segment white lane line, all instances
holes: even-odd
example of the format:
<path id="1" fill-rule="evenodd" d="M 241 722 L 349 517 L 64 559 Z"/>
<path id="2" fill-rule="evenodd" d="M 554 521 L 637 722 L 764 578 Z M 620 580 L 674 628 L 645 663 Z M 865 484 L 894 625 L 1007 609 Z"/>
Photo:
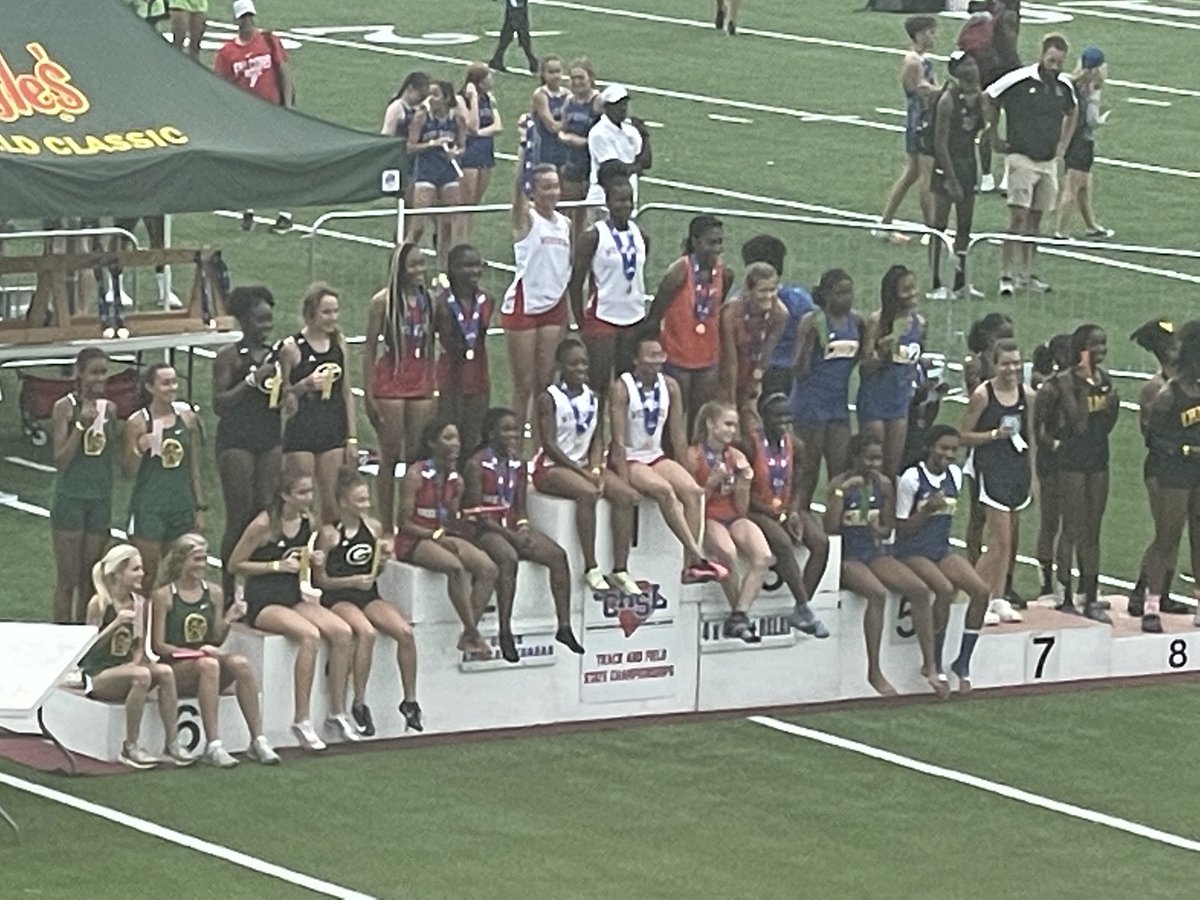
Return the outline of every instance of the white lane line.
<path id="1" fill-rule="evenodd" d="M 372 900 L 371 895 L 340 886 L 158 824 L 129 814 L 0 772 L 0 783 L 19 791 L 39 797 L 133 830 L 306 889 L 315 893 L 344 900 Z"/>
<path id="2" fill-rule="evenodd" d="M 1134 170 L 1151 172 L 1157 174 L 1164 174 L 1193 179 L 1200 179 L 1200 172 L 1131 161 L 1096 156 L 1095 161 L 1110 166 Z"/>
<path id="3" fill-rule="evenodd" d="M 1064 3 L 1062 8 L 1069 8 L 1072 14 L 1084 15 L 1113 20 L 1124 21 L 1141 24 L 1148 24 L 1183 30 L 1200 30 L 1200 24 L 1191 23 L 1168 19 L 1161 19 L 1100 10 L 1092 8 L 1088 5 L 1083 5 L 1072 3 Z M 1146 11 L 1158 11 L 1151 7 Z"/>
<path id="4" fill-rule="evenodd" d="M 6 456 L 3 460 L 9 463 L 36 471 L 54 474 L 57 470 L 52 466 L 18 457 L 10 456 Z"/>
<path id="5" fill-rule="evenodd" d="M 998 782 L 922 761 L 824 732 L 765 716 L 751 716 L 749 721 L 785 734 L 803 738 L 927 775 L 971 787 L 1005 798 L 1185 850 L 1200 853 L 1200 842 L 1126 819 L 1049 798 Z"/>
<path id="6" fill-rule="evenodd" d="M 1107 83 L 1111 85 L 1158 93 L 1164 93 L 1169 95 L 1189 97 L 1200 97 L 1200 91 L 1180 88 L 1114 79 L 1108 79 Z"/>
<path id="7" fill-rule="evenodd" d="M 1127 102 L 1131 104 L 1151 106 L 1154 107 L 1169 107 L 1173 104 L 1169 101 L 1164 101 L 1146 98 L 1133 97 L 1127 98 Z"/>
<path id="8" fill-rule="evenodd" d="M 907 113 L 905 110 L 885 107 L 875 107 L 875 112 L 880 114 L 898 117 L 906 117 Z"/>
<path id="9" fill-rule="evenodd" d="M 716 121 L 737 124 L 752 124 L 754 120 L 745 117 L 731 116 L 714 113 L 708 113 L 708 119 Z"/>

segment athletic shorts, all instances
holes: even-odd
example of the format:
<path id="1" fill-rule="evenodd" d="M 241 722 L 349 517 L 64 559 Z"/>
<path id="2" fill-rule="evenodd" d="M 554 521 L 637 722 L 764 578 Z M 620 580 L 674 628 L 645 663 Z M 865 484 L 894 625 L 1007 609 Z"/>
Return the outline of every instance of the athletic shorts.
<path id="1" fill-rule="evenodd" d="M 395 358 L 386 355 L 379 358 L 372 369 L 371 382 L 373 396 L 377 399 L 386 400 L 415 399 L 431 399 L 436 393 L 435 374 L 435 363 L 431 356 L 427 358 L 403 357 L 397 366 Z"/>
<path id="2" fill-rule="evenodd" d="M 321 605 L 331 609 L 335 604 L 343 602 L 349 603 L 360 609 L 364 608 L 372 602 L 380 597 L 377 590 L 356 590 L 351 589 L 339 591 L 323 591 L 320 600 Z"/>
<path id="3" fill-rule="evenodd" d="M 245 623 L 250 627 L 256 627 L 257 619 L 263 610 L 271 606 L 276 605 L 282 606 L 288 608 L 293 608 L 303 602 L 302 598 L 298 597 L 294 599 L 278 599 L 262 601 L 247 600 L 247 612 L 245 618 Z"/>
<path id="4" fill-rule="evenodd" d="M 1064 160 L 1066 169 L 1087 173 L 1091 171 L 1094 161 L 1095 146 L 1093 141 L 1084 138 L 1077 132 L 1068 146 Z"/>
<path id="5" fill-rule="evenodd" d="M 1005 174 L 1008 186 L 1007 205 L 1037 212 L 1048 212 L 1055 209 L 1058 190 L 1057 160 L 1035 161 L 1022 154 L 1010 153 L 1005 158 Z"/>
<path id="6" fill-rule="evenodd" d="M 85 534 L 107 536 L 110 530 L 112 517 L 112 504 L 111 497 L 100 499 L 88 499 L 63 496 L 56 493 L 53 498 L 50 513 L 52 529 L 68 532 L 81 532 Z"/>
<path id="7" fill-rule="evenodd" d="M 513 312 L 501 314 L 501 321 L 503 328 L 507 331 L 525 331 L 534 330 L 544 327 L 566 327 L 568 323 L 568 313 L 566 300 L 560 300 L 555 306 L 544 312 L 536 314 L 530 314 L 525 312 L 522 292 L 518 292 L 515 300 Z"/>
<path id="8" fill-rule="evenodd" d="M 678 380 L 682 376 L 688 376 L 703 375 L 717 369 L 717 365 L 704 366 L 696 368 L 692 368 L 674 365 L 669 362 L 663 364 L 662 370 L 664 374 Z"/>
<path id="9" fill-rule="evenodd" d="M 195 14 L 208 13 L 208 0 L 168 0 L 168 8 L 173 11 L 181 11 Z"/>
<path id="10" fill-rule="evenodd" d="M 131 509 L 132 524 L 130 534 L 140 539 L 164 543 L 170 542 L 185 534 L 194 530 L 194 509 L 183 509 L 168 511 Z"/>
<path id="11" fill-rule="evenodd" d="M 450 158 L 440 150 L 429 150 L 417 155 L 413 171 L 413 182 L 417 184 L 431 184 L 436 187 L 440 188 L 459 181 L 461 174 L 460 170 Z"/>
<path id="12" fill-rule="evenodd" d="M 460 169 L 489 169 L 495 167 L 494 144 L 493 138 L 474 138 L 468 137 L 463 155 L 459 159 Z"/>
<path id="13" fill-rule="evenodd" d="M 977 474 L 979 503 L 1002 511 L 1015 512 L 1022 510 L 1030 504 L 1029 483 L 1020 479 L 1011 482 L 1001 477 L 989 479 L 985 474 Z"/>

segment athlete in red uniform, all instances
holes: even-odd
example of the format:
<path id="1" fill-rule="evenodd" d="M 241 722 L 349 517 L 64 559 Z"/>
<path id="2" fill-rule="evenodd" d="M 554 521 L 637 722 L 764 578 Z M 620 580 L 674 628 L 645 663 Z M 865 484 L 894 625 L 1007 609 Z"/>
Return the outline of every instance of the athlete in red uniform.
<path id="1" fill-rule="evenodd" d="M 495 306 L 495 299 L 480 286 L 483 264 L 481 255 L 473 246 L 462 244 L 451 249 L 448 257 L 449 287 L 437 295 L 434 307 L 434 326 L 442 351 L 437 367 L 438 415 L 457 424 L 462 444 L 472 448 L 480 442 L 480 426 L 489 404 L 490 388 L 486 335 Z"/>
<path id="2" fill-rule="evenodd" d="M 723 306 L 720 315 L 721 329 L 720 375 L 722 398 L 740 408 L 742 404 L 756 401 L 761 392 L 763 376 L 779 340 L 789 320 L 788 310 L 778 295 L 779 283 L 778 275 L 770 264 L 759 262 L 749 266 L 745 272 L 743 292 Z"/>

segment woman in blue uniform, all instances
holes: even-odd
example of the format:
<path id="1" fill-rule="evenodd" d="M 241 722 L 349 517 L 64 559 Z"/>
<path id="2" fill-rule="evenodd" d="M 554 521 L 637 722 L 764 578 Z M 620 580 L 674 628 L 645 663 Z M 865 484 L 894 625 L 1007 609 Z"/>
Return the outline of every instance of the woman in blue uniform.
<path id="1" fill-rule="evenodd" d="M 377 630 L 396 641 L 398 670 L 404 699 L 398 708 L 409 729 L 422 732 L 421 711 L 416 694 L 417 658 L 412 626 L 396 607 L 381 598 L 376 579 L 382 564 L 392 556 L 392 542 L 384 538 L 384 531 L 379 521 L 370 515 L 370 490 L 354 465 L 339 469 L 337 492 L 339 507 L 339 521 L 321 528 L 316 546 L 324 555 L 324 562 L 315 569 L 316 585 L 322 590 L 321 603 L 349 624 L 354 636 L 351 714 L 360 732 L 367 737 L 376 734 L 373 716 L 365 700 Z"/>
<path id="2" fill-rule="evenodd" d="M 1100 365 L 1107 353 L 1107 335 L 1099 326 L 1088 324 L 1077 327 L 1070 337 L 1071 365 L 1047 380 L 1038 394 L 1039 451 L 1048 446 L 1056 456 L 1056 479 L 1059 490 L 1067 566 L 1058 575 L 1066 587 L 1059 611 L 1078 613 L 1070 588 L 1070 562 L 1073 550 L 1080 574 L 1079 587 L 1084 596 L 1084 616 L 1111 625 L 1111 620 L 1099 604 L 1098 587 L 1100 556 L 1100 531 L 1109 491 L 1109 434 L 1116 423 L 1120 399 L 1109 375 Z"/>
<path id="3" fill-rule="evenodd" d="M 860 431 L 881 440 L 884 450 L 884 474 L 890 478 L 898 477 L 907 433 L 909 408 L 914 391 L 926 330 L 926 322 L 917 309 L 917 287 L 915 275 L 904 265 L 892 265 L 881 280 L 881 309 L 868 317 L 863 342 L 867 349 L 862 358 L 856 407 Z"/>
<path id="4" fill-rule="evenodd" d="M 988 536 L 987 548 L 975 567 L 992 592 L 989 610 L 995 622 L 1020 622 L 1023 617 L 1005 597 L 1005 582 L 1016 538 L 1015 529 L 1019 513 L 1031 502 L 1035 447 L 1031 444 L 1035 399 L 1033 388 L 1022 383 L 1021 351 L 1015 341 L 1003 339 L 995 343 L 992 354 L 994 376 L 982 384 L 972 393 L 960 427 L 963 445 L 973 448 L 970 462 L 976 481 L 979 500 L 984 509 Z"/>
<path id="5" fill-rule="evenodd" d="M 962 471 L 955 463 L 961 443 L 957 429 L 937 423 L 929 429 L 927 454 L 924 460 L 904 471 L 897 484 L 895 556 L 911 569 L 934 592 L 933 624 L 935 661 L 939 678 L 943 678 L 943 651 L 950 605 L 959 589 L 970 597 L 960 652 L 950 667 L 959 680 L 960 692 L 971 691 L 969 668 L 971 657 L 982 626 L 990 595 L 989 589 L 965 558 L 950 549 L 950 533 L 958 501 L 963 492 Z"/>
<path id="6" fill-rule="evenodd" d="M 582 57 L 571 61 L 568 72 L 570 95 L 563 104 L 559 137 L 564 147 L 564 160 L 560 169 L 563 201 L 575 201 L 584 199 L 588 193 L 591 161 L 587 143 L 588 133 L 601 116 L 602 110 L 597 108 L 599 94 L 595 87 L 595 72 L 589 59 Z M 574 233 L 583 234 L 587 209 L 572 209 L 569 214 L 572 219 Z"/>
<path id="7" fill-rule="evenodd" d="M 310 475 L 285 469 L 280 488 L 270 505 L 253 519 L 231 553 L 230 568 L 245 580 L 246 624 L 262 631 L 284 635 L 297 647 L 294 671 L 294 720 L 292 728 L 301 746 L 317 752 L 327 747 L 315 731 L 310 716 L 311 691 L 315 679 L 318 644 L 323 637 L 330 647 L 328 664 L 329 716 L 325 725 L 346 740 L 359 740 L 359 734 L 345 713 L 344 707 L 352 644 L 352 630 L 341 618 L 319 604 L 318 593 L 308 581 L 312 567 L 322 566 L 325 557 L 321 550 L 309 550 L 315 544 L 312 510 L 314 490 Z"/>
<path id="8" fill-rule="evenodd" d="M 865 323 L 853 308 L 854 292 L 853 281 L 845 271 L 833 268 L 823 274 L 812 294 L 817 308 L 803 317 L 797 330 L 795 358 L 793 364 L 795 375 L 791 396 L 797 434 L 806 448 L 804 469 L 798 480 L 801 508 L 807 510 L 818 481 L 822 457 L 829 477 L 847 469 L 847 445 L 850 438 L 849 385 L 851 374 L 863 357 Z"/>
<path id="9" fill-rule="evenodd" d="M 1189 517 L 1189 507 L 1196 508 L 1200 501 L 1200 321 L 1194 320 L 1186 323 L 1179 331 L 1179 347 L 1176 372 L 1152 402 L 1146 431 L 1148 444 L 1159 457 L 1155 466 L 1157 478 L 1157 509 L 1155 519 L 1155 540 L 1147 567 L 1147 586 L 1143 614 L 1143 630 L 1161 629 L 1159 600 L 1170 588 L 1168 577 L 1173 570 L 1183 529 Z M 1196 624 L 1200 626 L 1200 610 L 1196 616 Z"/>
<path id="10" fill-rule="evenodd" d="M 572 92 L 563 84 L 564 68 L 563 60 L 558 55 L 547 55 L 541 59 L 539 74 L 540 84 L 532 94 L 531 105 L 535 128 L 533 152 L 533 159 L 536 164 L 550 164 L 560 170 L 566 160 L 566 146 L 560 137 L 563 127 L 563 109 Z"/>
<path id="11" fill-rule="evenodd" d="M 76 387 L 54 403 L 51 416 L 54 460 L 56 471 L 50 513 L 52 539 L 56 564 L 56 583 L 53 604 L 53 622 L 60 623 L 82 622 L 92 587 L 91 572 L 109 540 L 117 418 L 115 404 L 104 398 L 108 367 L 108 355 L 96 346 L 81 349 L 74 363 Z"/>
<path id="12" fill-rule="evenodd" d="M 418 209 L 440 206 L 458 206 L 465 202 L 462 184 L 463 175 L 459 159 L 465 147 L 467 124 L 452 85 L 446 81 L 433 81 L 424 104 L 415 111 L 409 125 L 406 150 L 414 158 L 413 179 L 413 208 Z M 436 216 L 436 245 L 440 272 L 445 270 L 445 256 L 449 248 L 465 240 L 464 218 L 462 214 Z M 410 230 L 407 240 L 418 244 L 421 235 L 419 231 Z M 413 221 L 419 221 L 424 217 L 414 216 Z"/>
<path id="13" fill-rule="evenodd" d="M 473 206 L 482 203 L 490 182 L 495 163 L 494 145 L 496 136 L 502 132 L 503 127 L 493 88 L 491 71 L 482 63 L 472 63 L 467 68 L 461 94 L 466 110 L 466 139 L 464 152 L 459 162 L 462 172 L 461 187 L 462 203 Z M 463 236 L 470 232 L 468 227 Z"/>
<path id="14" fill-rule="evenodd" d="M 230 296 L 228 307 L 237 320 L 243 336 L 239 341 L 219 351 L 213 363 L 213 408 L 217 415 L 216 453 L 226 515 L 225 530 L 221 545 L 222 583 L 225 594 L 232 597 L 234 578 L 228 568 L 229 553 L 255 514 L 266 506 L 276 490 L 281 462 L 281 423 L 279 409 L 271 406 L 270 398 L 275 388 L 278 369 L 269 340 L 273 325 L 274 298 L 267 287 L 235 287 Z"/>
<path id="15" fill-rule="evenodd" d="M 357 461 L 358 439 L 353 397 L 347 371 L 347 351 L 344 337 L 338 325 L 340 302 L 339 294 L 324 282 L 317 282 L 309 287 L 302 301 L 303 329 L 283 341 L 278 354 L 285 420 L 283 440 L 284 467 L 312 476 L 318 489 L 321 514 L 326 522 L 336 518 L 336 476 L 340 465 Z"/>
<path id="16" fill-rule="evenodd" d="M 949 692 L 944 678 L 939 679 L 933 649 L 933 632 L 928 587 L 909 567 L 887 553 L 882 541 L 893 531 L 896 506 L 892 482 L 882 474 L 883 455 L 881 443 L 876 438 L 859 434 L 850 439 L 848 450 L 851 468 L 830 480 L 824 523 L 828 535 L 840 534 L 842 541 L 841 588 L 865 598 L 864 629 L 868 665 L 867 680 L 878 693 L 887 697 L 897 692 L 882 674 L 880 656 L 886 596 L 889 590 L 899 594 L 909 603 L 923 658 L 922 674 L 941 697 Z"/>

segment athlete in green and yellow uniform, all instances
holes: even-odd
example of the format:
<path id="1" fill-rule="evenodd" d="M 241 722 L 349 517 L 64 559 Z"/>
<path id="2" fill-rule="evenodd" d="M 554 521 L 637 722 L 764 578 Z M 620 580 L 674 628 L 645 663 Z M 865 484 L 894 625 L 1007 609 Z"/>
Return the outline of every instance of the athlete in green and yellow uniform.
<path id="1" fill-rule="evenodd" d="M 88 347 L 81 351 L 75 361 L 76 388 L 54 404 L 51 419 L 54 461 L 57 471 L 53 490 L 50 515 L 56 566 L 56 584 L 53 602 L 53 620 L 58 623 L 82 622 L 87 601 L 92 591 L 91 570 L 104 551 L 111 523 L 114 451 L 117 421 L 114 407 L 104 396 L 107 380 L 107 354 L 98 348 Z"/>
<path id="2" fill-rule="evenodd" d="M 218 584 L 206 582 L 208 544 L 199 534 L 185 534 L 173 543 L 161 566 L 160 585 L 153 595 L 154 609 L 152 643 L 155 653 L 172 666 L 180 692 L 198 697 L 201 721 L 207 741 L 202 759 L 207 763 L 220 768 L 232 767 L 238 762 L 224 747 L 218 733 L 220 692 L 230 684 L 234 684 L 238 702 L 252 738 L 248 754 L 263 764 L 276 764 L 280 760 L 262 734 L 258 685 L 247 661 L 243 656 L 227 654 L 220 649 L 231 623 L 244 615 L 246 604 L 239 599 L 224 612 L 224 593 Z"/>
<path id="3" fill-rule="evenodd" d="M 145 567 L 144 589 L 147 594 L 153 588 L 159 560 L 174 540 L 189 531 L 203 531 L 206 505 L 199 461 L 199 419 L 187 405 L 175 405 L 178 381 L 174 368 L 162 362 L 147 367 L 141 378 L 142 391 L 148 402 L 130 417 L 126 426 L 125 473 L 136 478 L 130 505 L 130 540 L 141 551 Z"/>

